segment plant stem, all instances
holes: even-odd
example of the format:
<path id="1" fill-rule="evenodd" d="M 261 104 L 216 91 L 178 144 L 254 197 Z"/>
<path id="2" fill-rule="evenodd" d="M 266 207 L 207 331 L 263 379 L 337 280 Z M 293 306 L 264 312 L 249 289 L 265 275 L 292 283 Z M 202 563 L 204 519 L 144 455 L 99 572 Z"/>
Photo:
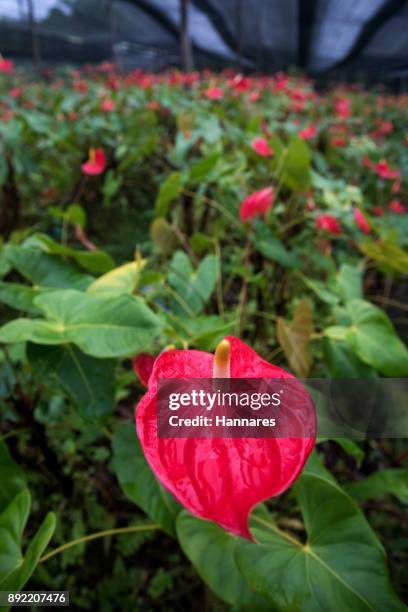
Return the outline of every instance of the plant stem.
<path id="1" fill-rule="evenodd" d="M 119 535 L 129 533 L 147 531 L 160 529 L 160 526 L 156 524 L 147 524 L 145 525 L 140 525 L 109 529 L 84 536 L 68 542 L 53 550 L 41 557 L 39 561 L 41 563 L 56 555 L 61 553 L 68 549 L 88 541 L 110 536 L 115 535 Z"/>

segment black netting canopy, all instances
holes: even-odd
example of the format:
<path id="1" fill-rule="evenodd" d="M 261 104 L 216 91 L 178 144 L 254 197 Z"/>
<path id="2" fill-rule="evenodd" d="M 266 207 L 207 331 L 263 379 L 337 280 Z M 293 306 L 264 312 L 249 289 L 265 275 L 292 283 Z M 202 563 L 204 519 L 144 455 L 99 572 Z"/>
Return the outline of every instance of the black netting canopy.
<path id="1" fill-rule="evenodd" d="M 232 66 L 245 71 L 271 72 L 295 65 L 313 75 L 338 74 L 375 80 L 406 79 L 408 75 L 408 0 L 188 0 L 105 0 L 0 0 L 0 52 L 6 57 L 30 60 L 34 52 L 42 62 L 85 63 L 115 58 L 126 69 L 140 67 L 150 70 L 156 70 L 180 64 L 181 4 L 188 6 L 188 30 L 194 64 L 196 68 Z"/>

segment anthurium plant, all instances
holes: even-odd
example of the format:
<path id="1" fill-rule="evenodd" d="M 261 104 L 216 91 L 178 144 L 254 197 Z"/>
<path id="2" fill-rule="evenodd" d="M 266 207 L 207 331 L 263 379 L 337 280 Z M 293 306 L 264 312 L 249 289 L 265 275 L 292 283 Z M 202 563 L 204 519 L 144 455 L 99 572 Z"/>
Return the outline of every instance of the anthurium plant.
<path id="1" fill-rule="evenodd" d="M 0 62 L 0 315 L 0 591 L 69 590 L 71 607 L 80 610 L 190 610 L 202 603 L 207 610 L 328 612 L 342 610 L 387 612 L 405 610 L 408 596 L 408 451 L 404 438 L 354 440 L 343 437 L 321 437 L 315 427 L 298 437 L 165 438 L 158 436 L 157 391 L 162 379 L 263 379 L 302 380 L 306 378 L 375 380 L 408 377 L 406 278 L 408 271 L 408 216 L 406 206 L 408 172 L 407 97 L 342 85 L 319 93 L 308 79 L 281 74 L 267 77 L 204 73 L 123 74 L 112 64 L 31 75 L 4 58 Z"/>

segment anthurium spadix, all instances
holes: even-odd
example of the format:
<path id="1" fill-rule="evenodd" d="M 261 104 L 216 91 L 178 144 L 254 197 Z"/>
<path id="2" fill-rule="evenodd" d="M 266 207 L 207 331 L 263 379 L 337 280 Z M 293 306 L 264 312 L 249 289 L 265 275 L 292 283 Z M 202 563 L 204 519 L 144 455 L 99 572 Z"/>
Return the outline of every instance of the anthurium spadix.
<path id="1" fill-rule="evenodd" d="M 236 337 L 227 337 L 217 348 L 215 354 L 194 350 L 172 350 L 163 352 L 156 360 L 148 383 L 148 390 L 136 408 L 136 419 L 137 431 L 146 459 L 158 479 L 175 497 L 180 503 L 195 515 L 215 522 L 232 533 L 251 539 L 248 524 L 249 513 L 256 504 L 285 491 L 297 478 L 314 445 L 315 439 L 315 424 L 313 407 L 300 421 L 309 424 L 304 426 L 305 435 L 297 437 L 205 437 L 168 438 L 158 436 L 158 382 L 162 379 L 296 379 L 288 372 L 265 361 L 252 349 Z"/>

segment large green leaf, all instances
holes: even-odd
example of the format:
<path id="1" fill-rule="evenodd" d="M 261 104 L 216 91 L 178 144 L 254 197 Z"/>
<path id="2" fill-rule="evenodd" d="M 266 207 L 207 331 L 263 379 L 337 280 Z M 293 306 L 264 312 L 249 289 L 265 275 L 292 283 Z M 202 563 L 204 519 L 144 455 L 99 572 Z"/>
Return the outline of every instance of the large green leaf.
<path id="1" fill-rule="evenodd" d="M 238 565 L 245 579 L 253 589 L 267 597 L 282 610 L 294 609 L 303 612 L 337 612 L 341 610 L 352 610 L 356 612 L 401 612 L 406 609 L 403 603 L 398 599 L 389 582 L 384 550 L 361 512 L 352 500 L 337 484 L 331 476 L 327 477 L 318 470 L 307 468 L 294 486 L 301 510 L 307 536 L 305 544 L 279 528 L 271 521 L 259 519 L 259 528 L 253 529 L 253 534 L 261 544 L 257 545 L 244 541 L 235 553 Z"/>
<path id="2" fill-rule="evenodd" d="M 331 378 L 347 379 L 360 378 L 371 378 L 376 376 L 375 370 L 360 360 L 354 353 L 348 344 L 340 340 L 331 340 L 326 337 L 323 341 L 323 353 L 325 365 Z"/>
<path id="3" fill-rule="evenodd" d="M 0 515 L 0 588 L 9 575 L 17 569 L 23 564 L 23 559 L 21 551 L 21 540 L 28 517 L 30 506 L 30 495 L 28 489 L 23 489 L 9 504 Z"/>
<path id="4" fill-rule="evenodd" d="M 404 377 L 408 375 L 408 349 L 398 337 L 392 324 L 384 311 L 366 301 L 354 299 L 347 303 L 347 308 L 352 320 L 352 325 L 347 331 L 345 339 L 360 359 L 367 364 L 372 366 L 387 376 Z"/>
<path id="5" fill-rule="evenodd" d="M 171 286 L 176 292 L 179 298 L 176 307 L 178 311 L 182 311 L 185 314 L 198 314 L 203 308 L 214 290 L 219 272 L 219 261 L 217 257 L 212 255 L 207 255 L 200 263 L 195 271 L 187 254 L 182 251 L 177 251 L 172 258 L 168 277 L 168 281 Z"/>
<path id="6" fill-rule="evenodd" d="M 39 289 L 26 285 L 16 283 L 0 281 L 0 301 L 17 310 L 20 310 L 32 313 L 38 313 L 38 309 L 34 305 L 34 299 L 39 295 L 40 291 Z"/>
<path id="7" fill-rule="evenodd" d="M 112 298 L 105 298 L 72 290 L 63 290 L 59 291 L 46 292 L 35 299 L 35 305 L 45 315 L 45 320 L 33 319 L 17 319 L 0 328 L 0 342 L 17 342 L 30 341 L 38 344 L 53 345 L 71 343 L 76 344 L 84 353 L 96 357 L 105 358 L 135 354 L 150 344 L 153 337 L 159 333 L 163 326 L 162 321 L 149 309 L 141 298 L 129 295 L 123 295 Z"/>
<path id="8" fill-rule="evenodd" d="M 75 266 L 62 261 L 60 257 L 42 252 L 41 250 L 12 244 L 8 244 L 4 249 L 5 255 L 10 264 L 23 276 L 35 285 L 43 287 L 54 288 L 66 288 L 85 289 L 92 282 L 93 278 L 88 275 L 83 273 Z"/>
<path id="9" fill-rule="evenodd" d="M 362 280 L 362 273 L 357 267 L 346 264 L 342 264 L 336 278 L 337 284 L 337 291 L 345 303 L 353 299 L 359 299 L 363 297 Z"/>
<path id="10" fill-rule="evenodd" d="M 175 535 L 175 519 L 180 510 L 180 506 L 168 491 L 164 489 L 153 474 L 144 456 L 137 437 L 134 424 L 122 423 L 117 426 L 112 439 L 113 458 L 112 467 L 117 476 L 123 491 L 127 497 L 141 508 L 170 535 Z"/>
<path id="11" fill-rule="evenodd" d="M 145 265 L 147 260 L 143 259 L 124 264 L 108 272 L 97 279 L 88 287 L 87 292 L 101 296 L 116 296 L 124 294 L 132 294 L 138 286 L 141 271 Z"/>
<path id="12" fill-rule="evenodd" d="M 0 512 L 8 505 L 17 494 L 19 492 L 26 487 L 26 483 L 23 471 L 19 466 L 15 464 L 11 457 L 6 443 L 0 438 L 0 480 L 1 484 L 0 489 Z"/>
<path id="13" fill-rule="evenodd" d="M 224 530 L 214 523 L 196 518 L 186 511 L 182 511 L 177 518 L 177 534 L 182 549 L 194 566 L 201 577 L 219 597 L 238 610 L 258 611 L 263 610 L 271 612 L 275 609 L 267 600 L 253 591 L 245 581 L 237 566 L 234 555 L 236 550 L 240 545 L 240 539 Z"/>
<path id="14" fill-rule="evenodd" d="M 373 498 L 383 497 L 387 495 L 393 495 L 400 499 L 403 503 L 408 503 L 408 468 L 390 468 L 383 469 L 361 480 L 344 484 L 344 487 L 351 496 L 358 501 L 362 501 Z"/>
<path id="15" fill-rule="evenodd" d="M 35 569 L 43 552 L 46 548 L 55 530 L 56 522 L 56 517 L 53 512 L 49 512 L 40 526 L 38 530 L 31 539 L 25 551 L 22 565 L 9 575 L 7 579 L 0 585 L 2 590 L 6 590 L 19 591 L 24 586 L 31 576 Z"/>
<path id="16" fill-rule="evenodd" d="M 84 354 L 74 346 L 67 344 L 59 346 L 46 346 L 28 343 L 27 348 L 27 356 L 36 374 L 42 380 L 49 376 L 55 377 L 69 393 L 75 402 L 82 417 L 92 422 L 103 422 L 113 411 L 115 400 L 115 369 L 116 361 L 112 359 L 97 359 Z"/>

